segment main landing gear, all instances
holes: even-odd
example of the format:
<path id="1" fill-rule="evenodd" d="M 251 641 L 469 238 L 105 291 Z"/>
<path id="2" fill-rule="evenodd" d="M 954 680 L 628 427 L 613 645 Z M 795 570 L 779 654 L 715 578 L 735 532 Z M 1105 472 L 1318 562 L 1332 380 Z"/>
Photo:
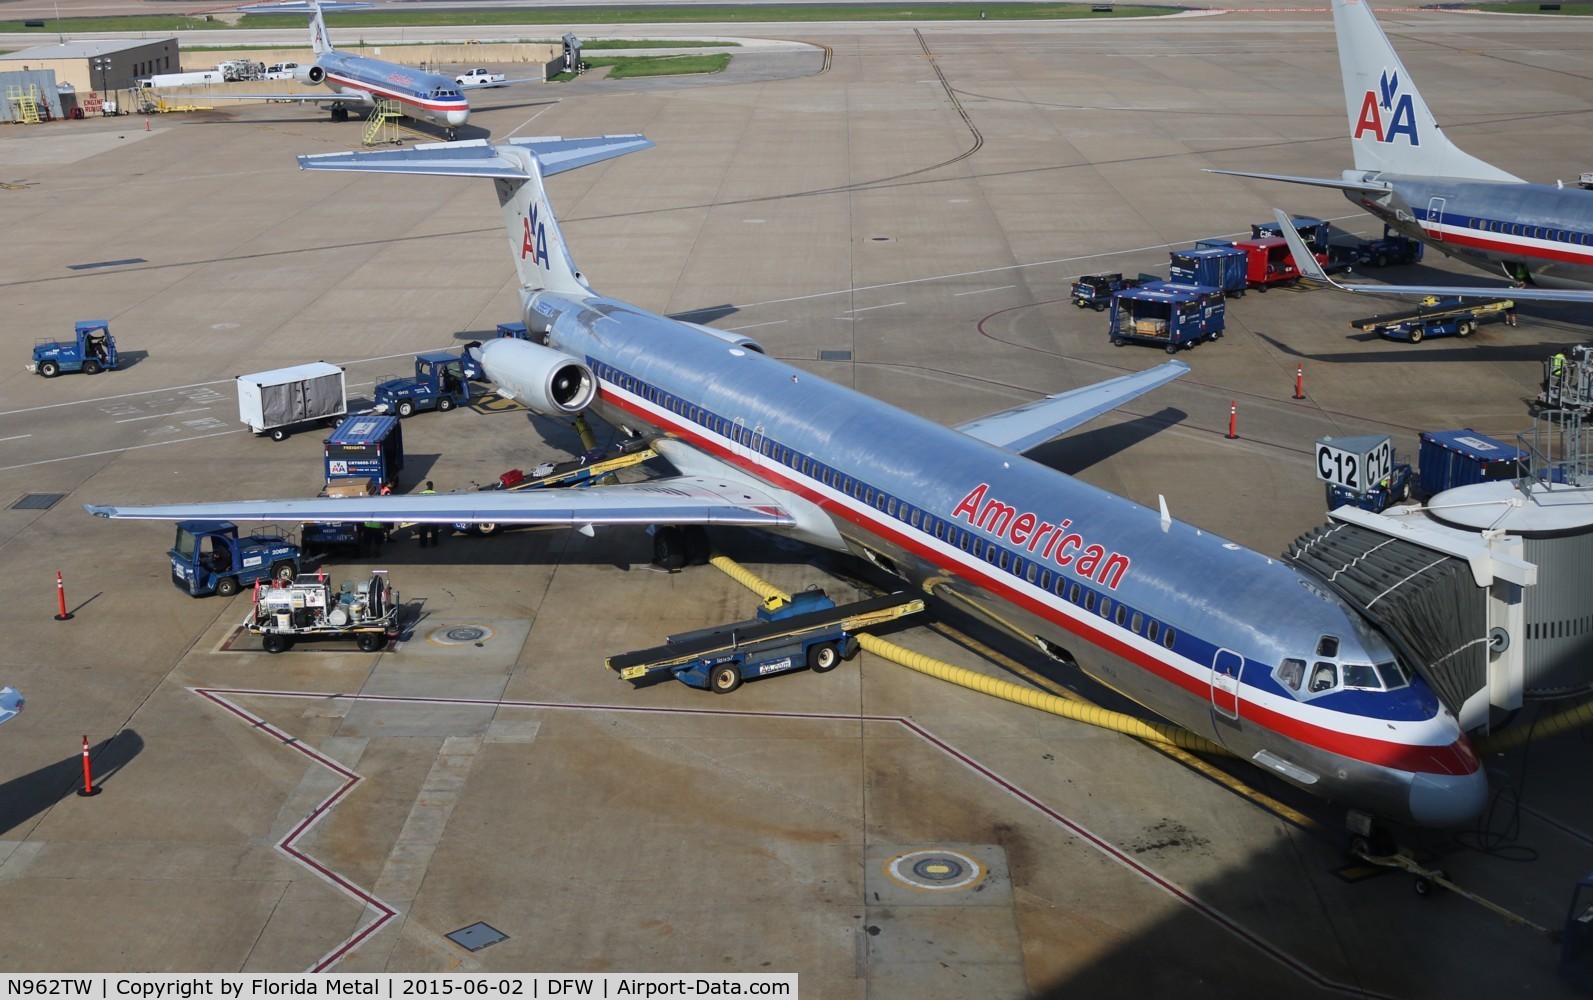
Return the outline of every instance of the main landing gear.
<path id="1" fill-rule="evenodd" d="M 707 565 L 710 553 L 710 549 L 706 529 L 700 525 L 681 526 L 658 526 L 653 529 L 654 555 L 652 564 L 673 574 L 688 565 Z"/>
<path id="2" fill-rule="evenodd" d="M 340 102 L 334 102 L 330 108 L 330 114 L 332 122 L 345 122 L 351 119 L 350 109 Z"/>

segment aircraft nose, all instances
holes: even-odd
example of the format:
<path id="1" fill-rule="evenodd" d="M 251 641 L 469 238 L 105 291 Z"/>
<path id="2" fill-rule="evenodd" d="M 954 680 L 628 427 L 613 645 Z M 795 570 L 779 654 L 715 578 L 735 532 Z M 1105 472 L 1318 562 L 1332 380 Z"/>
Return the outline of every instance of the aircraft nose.
<path id="1" fill-rule="evenodd" d="M 1409 799 L 1410 816 L 1413 822 L 1423 826 L 1439 828 L 1459 826 L 1475 818 L 1482 810 L 1488 798 L 1489 786 L 1485 773 L 1479 769 L 1466 774 L 1452 775 L 1421 773 L 1414 775 L 1410 786 Z"/>
<path id="2" fill-rule="evenodd" d="M 468 121 L 469 115 L 469 109 L 462 109 L 447 112 L 446 118 L 448 126 L 455 127 L 463 125 Z"/>

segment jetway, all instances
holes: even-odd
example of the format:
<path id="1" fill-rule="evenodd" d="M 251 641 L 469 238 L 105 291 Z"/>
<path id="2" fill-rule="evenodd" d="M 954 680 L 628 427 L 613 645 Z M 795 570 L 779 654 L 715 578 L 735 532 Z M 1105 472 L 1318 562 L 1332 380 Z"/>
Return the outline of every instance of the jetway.
<path id="1" fill-rule="evenodd" d="M 1539 581 L 1539 566 L 1527 560 L 1525 539 L 1499 530 L 1471 531 L 1444 524 L 1419 507 L 1398 507 L 1382 514 L 1341 506 L 1330 513 L 1331 523 L 1299 537 L 1284 555 L 1288 561 L 1319 579 L 1324 586 L 1371 618 L 1424 678 L 1467 730 L 1487 729 L 1491 710 L 1514 711 L 1530 696 L 1527 667 L 1530 648 L 1526 595 Z"/>

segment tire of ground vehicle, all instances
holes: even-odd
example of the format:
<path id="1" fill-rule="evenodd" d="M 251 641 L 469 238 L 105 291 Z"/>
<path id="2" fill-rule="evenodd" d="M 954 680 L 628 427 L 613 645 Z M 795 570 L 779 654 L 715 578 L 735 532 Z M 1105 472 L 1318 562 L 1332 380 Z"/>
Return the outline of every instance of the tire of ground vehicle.
<path id="1" fill-rule="evenodd" d="M 292 560 L 284 560 L 273 565 L 270 574 L 273 579 L 284 582 L 290 582 L 297 576 L 297 567 Z"/>
<path id="2" fill-rule="evenodd" d="M 285 440 L 290 436 L 290 432 L 284 428 L 273 428 L 269 433 L 269 437 L 276 442 L 280 442 Z"/>
<path id="3" fill-rule="evenodd" d="M 217 581 L 215 590 L 218 595 L 224 597 L 231 597 L 238 593 L 240 588 L 237 578 L 230 576 L 226 576 Z"/>
<path id="4" fill-rule="evenodd" d="M 94 375 L 100 373 L 102 369 L 100 362 L 92 359 L 84 360 L 82 368 L 83 373 L 89 375 Z"/>
<path id="5" fill-rule="evenodd" d="M 406 418 L 412 416 L 415 411 L 414 403 L 410 400 L 406 399 L 399 402 L 396 407 L 396 413 L 401 418 Z"/>
<path id="6" fill-rule="evenodd" d="M 1410 331 L 1409 337 L 1412 344 L 1418 344 L 1424 339 L 1424 332 L 1421 327 L 1417 326 Z"/>
<path id="7" fill-rule="evenodd" d="M 291 638 L 277 633 L 268 632 L 263 634 L 261 640 L 264 651 L 271 654 L 283 653 L 292 646 L 293 642 Z"/>
<path id="8" fill-rule="evenodd" d="M 1470 320 L 1462 320 L 1457 324 L 1456 331 L 1457 337 L 1463 338 L 1468 336 L 1474 331 L 1474 323 Z"/>
<path id="9" fill-rule="evenodd" d="M 445 397 L 438 401 L 438 407 L 439 412 L 447 412 L 454 408 L 455 404 L 453 400 Z"/>
<path id="10" fill-rule="evenodd" d="M 719 694 L 726 694 L 735 690 L 741 685 L 742 681 L 739 669 L 733 664 L 722 664 L 713 668 L 710 674 L 710 687 L 713 692 Z"/>
<path id="11" fill-rule="evenodd" d="M 357 635 L 356 644 L 361 651 L 368 652 L 378 652 L 387 644 L 387 637 L 381 633 L 363 632 Z"/>
<path id="12" fill-rule="evenodd" d="M 1388 257 L 1384 254 L 1378 254 L 1373 262 L 1376 267 L 1381 268 L 1387 266 L 1388 262 Z"/>
<path id="13" fill-rule="evenodd" d="M 1123 338 L 1115 336 L 1111 338 L 1111 344 L 1116 347 L 1122 347 L 1126 342 Z"/>
<path id="14" fill-rule="evenodd" d="M 827 672 L 834 669 L 840 661 L 840 656 L 833 643 L 818 643 L 808 649 L 808 666 L 813 672 L 820 673 Z"/>
<path id="15" fill-rule="evenodd" d="M 498 534 L 502 529 L 502 525 L 494 522 L 482 522 L 470 526 L 469 532 L 478 536 L 485 537 L 489 537 Z"/>
<path id="16" fill-rule="evenodd" d="M 38 370 L 40 375 L 46 378 L 52 378 L 60 374 L 60 367 L 58 363 L 52 360 L 48 360 L 40 363 Z"/>
<path id="17" fill-rule="evenodd" d="M 1179 349 L 1179 345 L 1176 343 L 1169 343 L 1165 349 L 1166 353 L 1170 355 L 1176 354 Z"/>
<path id="18" fill-rule="evenodd" d="M 685 564 L 685 541 L 680 528 L 672 526 L 662 526 L 657 528 L 654 534 L 654 563 L 661 568 L 672 572 L 680 570 Z"/>

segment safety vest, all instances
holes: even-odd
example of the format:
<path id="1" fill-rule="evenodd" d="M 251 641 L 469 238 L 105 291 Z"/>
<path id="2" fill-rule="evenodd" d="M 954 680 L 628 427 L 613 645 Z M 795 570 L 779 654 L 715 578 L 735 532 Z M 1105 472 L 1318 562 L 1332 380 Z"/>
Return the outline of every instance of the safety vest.
<path id="1" fill-rule="evenodd" d="M 1551 358 L 1551 375 L 1557 377 L 1561 375 L 1563 371 L 1566 358 L 1563 353 L 1558 353 Z"/>

